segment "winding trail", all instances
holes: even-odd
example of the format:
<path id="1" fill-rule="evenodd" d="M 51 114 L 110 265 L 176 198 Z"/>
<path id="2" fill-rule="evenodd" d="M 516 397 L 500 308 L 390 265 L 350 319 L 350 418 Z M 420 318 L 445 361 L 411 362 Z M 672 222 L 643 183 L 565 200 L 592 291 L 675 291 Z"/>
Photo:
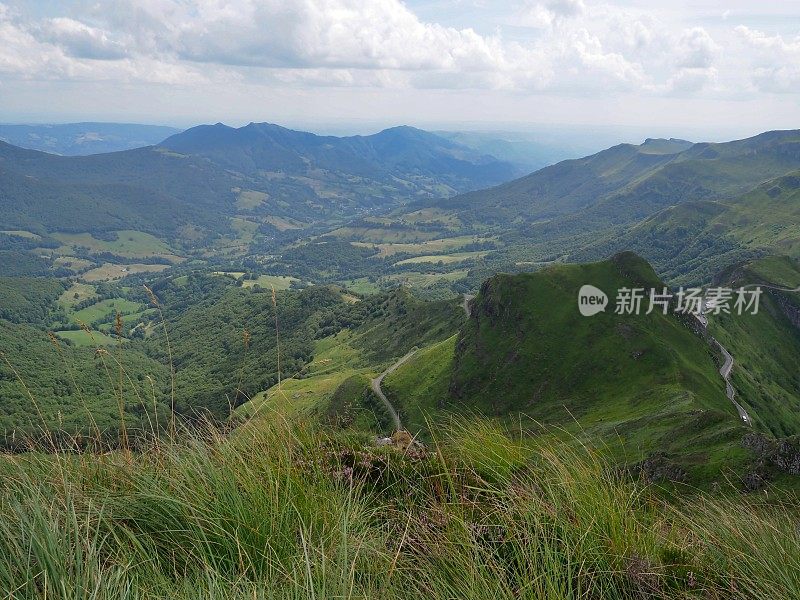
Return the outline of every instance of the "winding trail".
<path id="1" fill-rule="evenodd" d="M 726 384 L 726 394 L 737 410 L 742 421 L 752 426 L 752 424 L 748 414 L 741 404 L 735 400 L 735 391 L 730 380 L 730 375 L 734 364 L 734 360 L 731 354 L 715 338 L 711 338 L 718 347 L 725 358 L 724 364 L 720 369 L 720 374 L 723 378 Z"/>
<path id="2" fill-rule="evenodd" d="M 711 342 L 717 346 L 724 356 L 724 362 L 719 372 L 726 384 L 726 395 L 736 409 L 742 421 L 747 425 L 752 426 L 752 422 L 748 414 L 742 405 L 736 401 L 735 396 L 736 392 L 731 382 L 730 377 L 734 364 L 733 356 L 730 353 L 716 338 L 710 337 Z M 708 318 L 702 311 L 699 315 L 695 315 L 703 329 L 707 331 L 708 325 Z"/>
<path id="3" fill-rule="evenodd" d="M 392 373 L 413 356 L 419 349 L 415 348 L 404 356 L 382 373 L 378 377 L 371 379 L 371 388 L 382 402 L 389 413 L 391 417 L 396 431 L 402 430 L 402 424 L 399 415 L 382 390 L 381 385 L 384 377 Z M 467 318 L 470 318 L 470 309 L 469 302 L 475 296 L 470 294 L 464 294 L 463 308 Z"/>
<path id="4" fill-rule="evenodd" d="M 371 388 L 381 400 L 390 414 L 396 431 L 402 430 L 401 421 L 398 414 L 381 389 L 381 384 L 385 376 L 389 375 L 393 372 L 413 356 L 417 352 L 416 348 L 412 350 L 377 377 L 371 380 Z"/>

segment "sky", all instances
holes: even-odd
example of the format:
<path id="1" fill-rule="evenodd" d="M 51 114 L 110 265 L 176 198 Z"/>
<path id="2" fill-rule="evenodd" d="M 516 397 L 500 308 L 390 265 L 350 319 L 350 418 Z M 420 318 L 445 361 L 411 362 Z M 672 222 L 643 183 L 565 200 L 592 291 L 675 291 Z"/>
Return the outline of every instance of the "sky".
<path id="1" fill-rule="evenodd" d="M 401 123 L 431 128 L 522 130 L 545 126 L 617 128 L 699 139 L 725 139 L 771 129 L 800 128 L 800 3 L 796 0 L 609 0 L 407 0 L 0 0 L 0 122 L 118 121 L 182 125 L 221 121 L 233 125 L 264 121 L 319 129 L 368 130 Z"/>

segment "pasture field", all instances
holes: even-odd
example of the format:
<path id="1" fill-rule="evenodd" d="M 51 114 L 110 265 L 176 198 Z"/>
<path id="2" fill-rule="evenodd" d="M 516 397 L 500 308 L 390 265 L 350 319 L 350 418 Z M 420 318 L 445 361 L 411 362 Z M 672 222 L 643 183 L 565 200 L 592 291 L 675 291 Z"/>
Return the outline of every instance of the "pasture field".
<path id="1" fill-rule="evenodd" d="M 290 288 L 292 283 L 299 280 L 293 277 L 285 276 L 265 275 L 261 275 L 255 280 L 246 280 L 242 281 L 242 287 L 246 288 L 250 288 L 257 285 L 263 288 L 269 288 L 273 287 L 277 290 L 286 290 Z"/>
<path id="2" fill-rule="evenodd" d="M 81 279 L 89 283 L 114 280 L 120 279 L 128 275 L 135 274 L 152 272 L 153 273 L 159 273 L 169 268 L 169 265 L 153 264 L 136 264 L 120 265 L 109 263 L 104 263 L 103 265 L 87 272 L 82 275 Z"/>
<path id="3" fill-rule="evenodd" d="M 268 194 L 262 192 L 250 190 L 241 190 L 237 196 L 236 205 L 239 210 L 251 210 L 257 208 L 269 198 Z"/>
<path id="4" fill-rule="evenodd" d="M 377 227 L 350 227 L 337 228 L 326 235 L 343 239 L 348 239 L 379 244 L 416 243 L 434 239 L 438 236 L 436 232 L 420 231 L 412 229 L 397 229 Z"/>
<path id="5" fill-rule="evenodd" d="M 128 258 L 134 258 L 156 256 L 164 256 L 169 257 L 174 255 L 174 251 L 165 243 L 159 239 L 147 233 L 131 230 L 122 230 L 117 232 L 117 239 L 112 241 L 97 239 L 89 233 L 56 233 L 52 236 L 64 244 L 58 251 L 62 254 L 69 254 L 74 248 L 81 247 L 86 248 L 92 253 L 108 252 Z"/>
<path id="6" fill-rule="evenodd" d="M 66 310 L 70 310 L 77 304 L 95 295 L 96 291 L 95 287 L 91 285 L 83 283 L 74 283 L 70 288 L 63 292 L 58 301 L 61 306 Z"/>
<path id="7" fill-rule="evenodd" d="M 468 252 L 448 254 L 430 255 L 423 255 L 402 260 L 396 263 L 396 265 L 428 263 L 438 263 L 449 264 L 461 262 L 472 259 L 482 258 L 488 254 L 488 251 L 477 251 L 473 252 Z"/>
<path id="8" fill-rule="evenodd" d="M 365 242 L 352 242 L 354 245 L 362 247 L 377 247 L 379 251 L 378 257 L 382 258 L 402 253 L 421 255 L 450 253 L 470 244 L 475 243 L 493 242 L 496 238 L 471 236 L 466 235 L 447 238 L 438 238 L 420 242 L 408 243 L 395 243 L 377 244 Z"/>
<path id="9" fill-rule="evenodd" d="M 22 230 L 3 230 L 5 231 L 0 231 L 0 233 L 14 236 L 23 238 L 36 240 L 41 239 L 40 235 L 28 231 Z"/>
<path id="10" fill-rule="evenodd" d="M 303 224 L 294 220 L 270 215 L 262 219 L 280 231 L 284 231 L 292 229 L 299 229 L 303 228 Z"/>
<path id="11" fill-rule="evenodd" d="M 138 303 L 124 299 L 117 298 L 102 301 L 93 305 L 75 312 L 71 315 L 71 319 L 74 323 L 78 320 L 85 323 L 90 323 L 111 318 L 118 312 L 123 315 L 128 315 L 142 311 L 142 305 Z"/>
<path id="12" fill-rule="evenodd" d="M 77 273 L 91 267 L 94 263 L 88 260 L 72 256 L 59 256 L 54 261 L 54 266 L 65 268 Z"/>
<path id="13" fill-rule="evenodd" d="M 92 347 L 114 345 L 118 343 L 117 339 L 98 331 L 92 331 L 91 334 L 83 330 L 76 330 L 74 331 L 58 331 L 54 332 L 58 337 L 72 342 L 75 346 L 82 347 Z"/>
<path id="14" fill-rule="evenodd" d="M 343 282 L 344 287 L 348 290 L 355 293 L 363 295 L 370 295 L 378 293 L 380 291 L 380 287 L 376 284 L 372 282 L 367 278 L 361 278 Z"/>
<path id="15" fill-rule="evenodd" d="M 384 276 L 381 280 L 385 280 L 410 287 L 428 287 L 435 284 L 440 281 L 444 280 L 450 282 L 458 281 L 465 278 L 468 274 L 468 270 L 458 270 L 446 273 L 430 273 L 408 272 Z"/>

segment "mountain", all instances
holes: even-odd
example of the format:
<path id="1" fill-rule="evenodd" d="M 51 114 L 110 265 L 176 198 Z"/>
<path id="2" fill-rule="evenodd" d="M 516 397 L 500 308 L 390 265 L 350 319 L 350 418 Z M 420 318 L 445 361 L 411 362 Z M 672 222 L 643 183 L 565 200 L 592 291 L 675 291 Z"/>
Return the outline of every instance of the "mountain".
<path id="1" fill-rule="evenodd" d="M 228 221 L 220 216 L 234 213 L 235 195 L 231 188 L 242 183 L 246 178 L 225 171 L 197 158 L 177 156 L 153 147 L 81 157 L 63 157 L 16 147 L 0 141 L 0 230 L 24 230 L 39 234 L 57 232 L 97 232 L 132 229 L 171 239 L 179 238 L 182 227 L 195 227 L 203 234 L 226 232 L 229 228 Z"/>
<path id="2" fill-rule="evenodd" d="M 471 303 L 470 317 L 456 338 L 424 350 L 384 379 L 387 395 L 412 428 L 426 427 L 421 404 L 431 419 L 450 413 L 487 415 L 514 423 L 515 427 L 536 423 L 554 424 L 593 444 L 600 444 L 630 463 L 656 456 L 675 468 L 675 473 L 698 484 L 712 473 L 718 478 L 724 468 L 746 469 L 749 462 L 740 440 L 746 431 L 726 394 L 724 382 L 718 371 L 722 357 L 693 317 L 657 310 L 648 315 L 615 315 L 615 297 L 622 288 L 664 288 L 649 263 L 629 252 L 599 263 L 554 266 L 535 273 L 497 275 L 487 280 Z M 608 293 L 609 305 L 605 311 L 590 317 L 582 316 L 578 308 L 578 290 L 588 283 Z M 764 418 L 782 419 L 774 406 L 762 405 Z"/>
<path id="3" fill-rule="evenodd" d="M 800 378 L 797 367 L 800 350 L 800 291 L 788 291 L 800 289 L 800 261 L 787 257 L 771 256 L 745 262 L 729 268 L 717 277 L 716 285 L 737 289 L 744 286 L 761 286 L 762 291 L 758 313 L 741 315 L 724 313 L 709 316 L 709 332 L 725 346 L 735 359 L 731 380 L 737 392 L 737 399 L 750 413 L 757 428 L 777 437 L 795 435 L 800 429 Z"/>
<path id="4" fill-rule="evenodd" d="M 495 270 L 514 270 L 520 265 L 557 261 L 586 262 L 627 250 L 634 250 L 652 262 L 659 273 L 675 284 L 706 281 L 722 268 L 766 253 L 798 256 L 797 205 L 800 164 L 800 131 L 773 131 L 743 140 L 721 143 L 696 143 L 675 139 L 649 139 L 640 145 L 622 144 L 581 159 L 568 160 L 542 169 L 524 177 L 490 188 L 436 201 L 421 201 L 397 210 L 384 219 L 383 226 L 397 236 L 418 230 L 419 215 L 426 214 L 426 239 L 471 235 L 495 236 L 499 248 L 484 259 Z M 372 230 L 370 241 L 380 238 Z M 351 230 L 354 242 L 359 232 Z"/>
<path id="5" fill-rule="evenodd" d="M 420 198 L 440 197 L 496 183 L 516 174 L 512 166 L 426 132 L 406 127 L 393 128 L 371 136 L 345 138 L 323 137 L 265 124 L 253 124 L 236 130 L 222 125 L 196 127 L 168 139 L 161 145 L 90 156 L 66 157 L 20 148 L 0 141 L 0 231 L 21 231 L 40 235 L 56 233 L 99 233 L 133 230 L 155 235 L 181 251 L 216 244 L 241 245 L 245 250 L 259 231 L 268 241 L 285 231 L 325 227 L 380 208 L 392 207 Z"/>
<path id="6" fill-rule="evenodd" d="M 315 179 L 330 186 L 380 186 L 398 187 L 411 197 L 415 195 L 442 196 L 495 184 L 513 178 L 518 172 L 512 165 L 425 131 L 405 126 L 391 128 L 373 135 L 344 137 L 322 136 L 288 129 L 268 123 L 252 123 L 238 129 L 219 124 L 196 127 L 166 139 L 160 146 L 179 153 L 205 157 L 214 163 L 238 172 L 304 179 Z"/>
<path id="7" fill-rule="evenodd" d="M 728 198 L 687 202 L 669 207 L 645 219 L 614 239 L 602 240 L 589 245 L 574 257 L 579 260 L 599 252 L 613 252 L 624 248 L 639 252 L 660 267 L 665 276 L 677 283 L 708 281 L 718 272 L 731 265 L 766 254 L 778 254 L 800 257 L 800 229 L 796 226 L 800 219 L 800 171 L 793 171 L 787 174 L 764 182 L 744 194 Z"/>
<path id="8" fill-rule="evenodd" d="M 0 124 L 0 140 L 17 146 L 61 155 L 74 156 L 113 152 L 154 145 L 182 130 L 171 127 L 150 125 L 112 123 L 89 123 L 84 123 L 28 125 L 24 124 Z"/>

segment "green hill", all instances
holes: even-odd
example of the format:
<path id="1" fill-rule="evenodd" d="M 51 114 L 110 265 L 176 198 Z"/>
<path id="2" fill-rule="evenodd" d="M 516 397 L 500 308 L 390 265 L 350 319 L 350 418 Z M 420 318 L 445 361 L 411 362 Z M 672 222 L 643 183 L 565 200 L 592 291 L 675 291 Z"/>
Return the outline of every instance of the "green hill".
<path id="1" fill-rule="evenodd" d="M 622 254 L 602 263 L 552 267 L 533 274 L 498 275 L 486 281 L 471 305 L 471 316 L 457 337 L 420 354 L 385 380 L 389 396 L 410 418 L 411 427 L 423 427 L 422 414 L 434 417 L 449 413 L 478 413 L 514 422 L 521 417 L 528 424 L 531 419 L 565 428 L 594 444 L 605 443 L 616 453 L 623 448 L 628 461 L 663 453 L 700 481 L 709 473 L 718 474 L 723 465 L 741 467 L 746 463 L 746 454 L 739 444 L 744 431 L 733 405 L 727 400 L 714 349 L 700 334 L 693 318 L 673 314 L 614 315 L 616 289 L 639 287 L 662 289 L 663 285 L 647 262 L 631 254 Z M 606 311 L 589 318 L 581 315 L 577 306 L 578 290 L 586 283 L 607 291 L 611 302 Z"/>
<path id="2" fill-rule="evenodd" d="M 796 237 L 798 174 L 800 166 L 800 131 L 773 131 L 743 140 L 717 144 L 706 143 L 692 144 L 678 140 L 649 140 L 638 146 L 623 144 L 581 159 L 564 161 L 503 185 L 434 202 L 422 201 L 393 212 L 381 225 L 396 236 L 424 231 L 428 239 L 468 235 L 497 236 L 497 248 L 485 258 L 485 272 L 516 271 L 520 266 L 550 262 L 587 262 L 630 249 L 650 260 L 662 276 L 672 283 L 705 281 L 723 268 L 766 252 L 795 255 L 798 244 Z M 424 213 L 436 214 L 420 228 L 417 215 Z"/>
<path id="3" fill-rule="evenodd" d="M 797 367 L 800 354 L 800 293 L 780 291 L 766 286 L 794 289 L 800 287 L 800 265 L 797 260 L 786 257 L 767 257 L 736 266 L 720 276 L 719 281 L 721 285 L 737 288 L 746 285 L 764 285 L 758 314 L 710 316 L 709 330 L 729 351 L 735 359 L 732 381 L 737 393 L 737 398 L 747 409 L 757 427 L 778 437 L 796 435 L 800 429 L 800 375 Z"/>
<path id="4" fill-rule="evenodd" d="M 800 219 L 800 172 L 794 172 L 768 181 L 740 196 L 719 200 L 689 202 L 672 206 L 649 217 L 631 228 L 622 235 L 593 242 L 572 256 L 577 259 L 592 256 L 599 252 L 611 252 L 623 249 L 634 250 L 651 261 L 665 277 L 677 283 L 709 282 L 715 274 L 727 267 L 764 254 L 781 254 L 800 258 L 800 230 L 796 225 Z"/>

